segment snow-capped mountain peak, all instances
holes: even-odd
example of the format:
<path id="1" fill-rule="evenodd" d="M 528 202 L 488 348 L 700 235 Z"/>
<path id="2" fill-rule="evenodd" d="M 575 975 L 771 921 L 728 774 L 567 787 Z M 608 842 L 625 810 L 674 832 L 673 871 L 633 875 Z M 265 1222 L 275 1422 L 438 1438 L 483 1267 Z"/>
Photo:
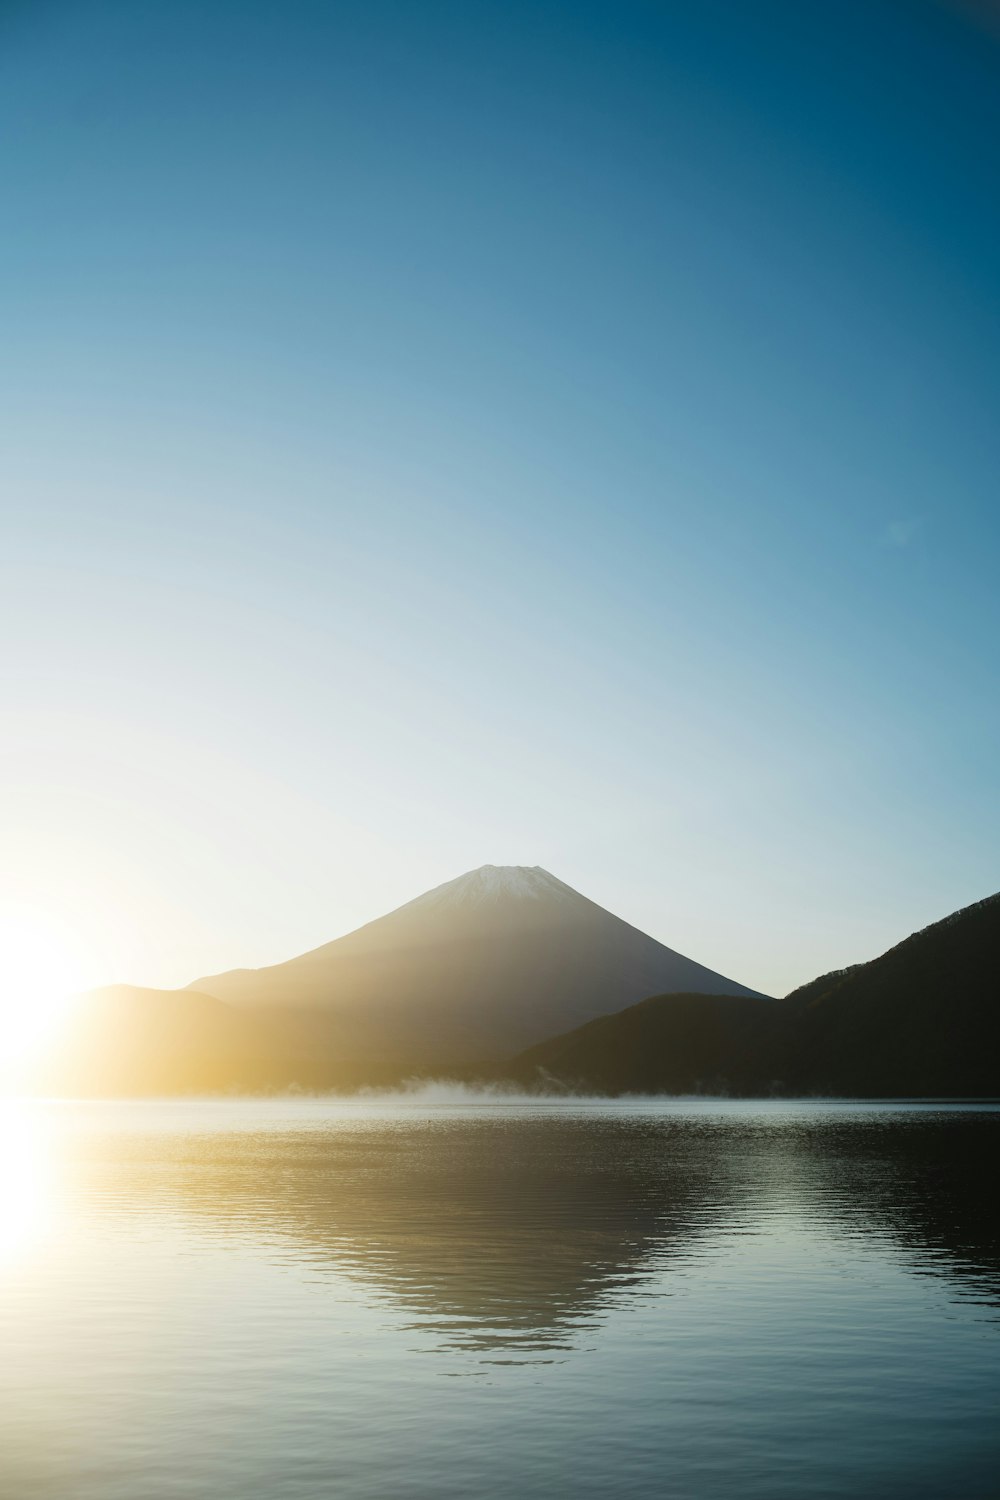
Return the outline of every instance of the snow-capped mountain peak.
<path id="1" fill-rule="evenodd" d="M 501 866 L 488 864 L 467 873 L 428 892 L 410 904 L 410 908 L 446 905 L 477 906 L 502 901 L 546 901 L 571 899 L 576 893 L 540 866 Z"/>

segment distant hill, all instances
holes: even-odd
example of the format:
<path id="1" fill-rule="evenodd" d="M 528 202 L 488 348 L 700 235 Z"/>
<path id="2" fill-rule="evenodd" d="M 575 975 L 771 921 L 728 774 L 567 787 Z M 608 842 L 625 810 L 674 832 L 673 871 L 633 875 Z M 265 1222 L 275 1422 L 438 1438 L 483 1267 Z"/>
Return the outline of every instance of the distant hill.
<path id="1" fill-rule="evenodd" d="M 613 1092 L 645 1091 L 727 1093 L 749 1095 L 818 1093 L 858 1097 L 1000 1096 L 1000 894 L 964 909 L 915 934 L 871 962 L 827 974 L 778 1001 L 688 994 L 663 994 L 524 1051 L 505 1071 L 515 1079 Z"/>
<path id="2" fill-rule="evenodd" d="M 483 867 L 439 887 L 344 937 L 284 963 L 257 970 L 238 970 L 197 980 L 191 988 L 277 1025 L 318 1070 L 322 1059 L 330 1082 L 347 1084 L 382 1080 L 422 1069 L 494 1062 L 550 1035 L 627 1006 L 647 995 L 664 989 L 749 995 L 753 992 L 657 942 L 538 867 Z"/>
<path id="3" fill-rule="evenodd" d="M 1000 892 L 921 930 L 874 960 L 844 972 L 818 993 L 809 985 L 783 1001 L 790 1014 L 786 1061 L 787 1074 L 799 1086 L 818 1091 L 870 1095 L 1000 1095 Z"/>
<path id="4" fill-rule="evenodd" d="M 611 1093 L 689 1093 L 754 1095 L 770 1091 L 778 1002 L 763 998 L 682 993 L 653 996 L 615 1015 L 603 1017 L 525 1051 L 504 1070 L 504 1075 L 525 1084 Z"/>
<path id="5" fill-rule="evenodd" d="M 39 1082 L 47 1091 L 67 1095 L 147 1095 L 256 1089 L 269 1083 L 287 1082 L 288 1068 L 281 1040 L 258 1022 L 241 1016 L 212 996 L 188 990 L 167 991 L 116 984 L 80 995 L 55 1051 L 43 1061 Z"/>

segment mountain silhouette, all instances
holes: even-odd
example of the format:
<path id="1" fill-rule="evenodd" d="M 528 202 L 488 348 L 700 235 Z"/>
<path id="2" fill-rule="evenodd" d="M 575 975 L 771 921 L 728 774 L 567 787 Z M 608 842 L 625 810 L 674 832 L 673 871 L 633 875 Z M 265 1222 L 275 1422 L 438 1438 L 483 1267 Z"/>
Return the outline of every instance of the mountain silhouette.
<path id="1" fill-rule="evenodd" d="M 600 1093 L 654 1093 L 756 1096 L 777 1091 L 781 1087 L 773 1072 L 780 1052 L 780 1002 L 760 998 L 684 993 L 657 995 L 525 1050 L 503 1070 L 504 1076 L 522 1083 Z"/>
<path id="2" fill-rule="evenodd" d="M 46 1061 L 39 1078 L 48 1093 L 151 1094 L 387 1085 L 412 1075 L 502 1078 L 541 1088 L 576 1088 L 607 1093 L 656 1092 L 756 1095 L 822 1094 L 855 1097 L 993 1097 L 1000 1092 L 1000 893 L 914 934 L 872 961 L 821 976 L 780 1000 L 767 1000 L 671 951 L 538 868 L 485 866 L 332 943 L 271 969 L 232 971 L 174 992 L 117 985 L 82 996 L 59 1047 Z"/>
<path id="3" fill-rule="evenodd" d="M 787 1075 L 812 1091 L 873 1095 L 992 1095 L 1000 1093 L 1000 896 L 1000 892 L 921 930 L 872 961 L 832 977 L 832 983 L 817 994 L 815 985 L 793 992 L 784 1003 L 790 1017 L 785 1066 Z"/>
<path id="4" fill-rule="evenodd" d="M 639 1091 L 730 1093 L 745 1095 L 811 1093 L 859 1097 L 972 1097 L 1000 1095 L 1000 893 L 964 909 L 915 934 L 872 961 L 826 975 L 775 1001 L 725 995 L 663 994 L 527 1049 L 506 1070 L 512 1078 L 616 1093 Z"/>
<path id="5" fill-rule="evenodd" d="M 313 1070 L 323 1062 L 330 1082 L 385 1081 L 416 1069 L 496 1062 L 547 1036 L 628 1006 L 645 995 L 669 989 L 750 996 L 753 992 L 657 942 L 538 867 L 500 867 L 487 865 L 437 888 L 337 940 L 283 963 L 257 970 L 237 970 L 197 980 L 191 988 L 281 1027 Z"/>

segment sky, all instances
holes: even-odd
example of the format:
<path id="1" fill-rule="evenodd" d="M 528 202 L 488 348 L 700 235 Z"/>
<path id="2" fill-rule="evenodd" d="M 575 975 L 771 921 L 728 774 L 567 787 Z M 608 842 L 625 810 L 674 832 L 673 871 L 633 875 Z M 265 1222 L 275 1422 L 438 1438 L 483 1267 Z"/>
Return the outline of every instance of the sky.
<path id="1" fill-rule="evenodd" d="M 0 829 L 0 932 L 24 919 L 64 956 L 76 983 L 185 984 L 201 974 L 289 958 L 481 863 L 540 865 L 674 948 L 769 994 L 856 960 L 1000 886 L 998 764 L 1000 265 L 1000 36 L 983 9 L 918 0 L 728 3 L 229 0 L 6 1 L 0 10 Z"/>

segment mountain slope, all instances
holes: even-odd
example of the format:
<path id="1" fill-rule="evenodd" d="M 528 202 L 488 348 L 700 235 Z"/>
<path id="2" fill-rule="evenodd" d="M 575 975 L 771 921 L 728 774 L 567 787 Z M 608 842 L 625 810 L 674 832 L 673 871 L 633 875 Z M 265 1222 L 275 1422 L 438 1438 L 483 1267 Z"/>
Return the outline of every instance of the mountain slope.
<path id="1" fill-rule="evenodd" d="M 872 961 L 821 977 L 779 1001 L 700 995 L 663 994 L 527 1050 L 508 1065 L 506 1074 L 521 1081 L 551 1082 L 615 1093 L 635 1091 L 821 1094 L 865 1097 L 1000 1096 L 1000 893 L 920 931 Z"/>
<path id="2" fill-rule="evenodd" d="M 332 1074 L 350 1082 L 428 1066 L 476 1063 L 502 1058 L 548 1035 L 623 1008 L 646 995 L 667 989 L 706 992 L 753 993 L 664 946 L 616 917 L 538 867 L 482 867 L 432 891 L 340 939 L 284 963 L 258 970 L 238 970 L 197 980 L 192 987 L 236 1007 L 276 1016 L 331 1060 Z"/>
<path id="3" fill-rule="evenodd" d="M 806 1088 L 844 1093 L 905 1095 L 1000 1094 L 1000 892 L 919 931 L 874 960 L 846 972 L 818 995 L 814 985 L 793 993 L 784 1003 L 790 1010 L 788 1072 Z"/>
<path id="4" fill-rule="evenodd" d="M 756 1095 L 770 1091 L 777 1001 L 754 997 L 682 993 L 652 996 L 615 1015 L 605 1016 L 527 1050 L 510 1063 L 503 1075 L 523 1083 L 605 1093 L 688 1093 Z"/>

